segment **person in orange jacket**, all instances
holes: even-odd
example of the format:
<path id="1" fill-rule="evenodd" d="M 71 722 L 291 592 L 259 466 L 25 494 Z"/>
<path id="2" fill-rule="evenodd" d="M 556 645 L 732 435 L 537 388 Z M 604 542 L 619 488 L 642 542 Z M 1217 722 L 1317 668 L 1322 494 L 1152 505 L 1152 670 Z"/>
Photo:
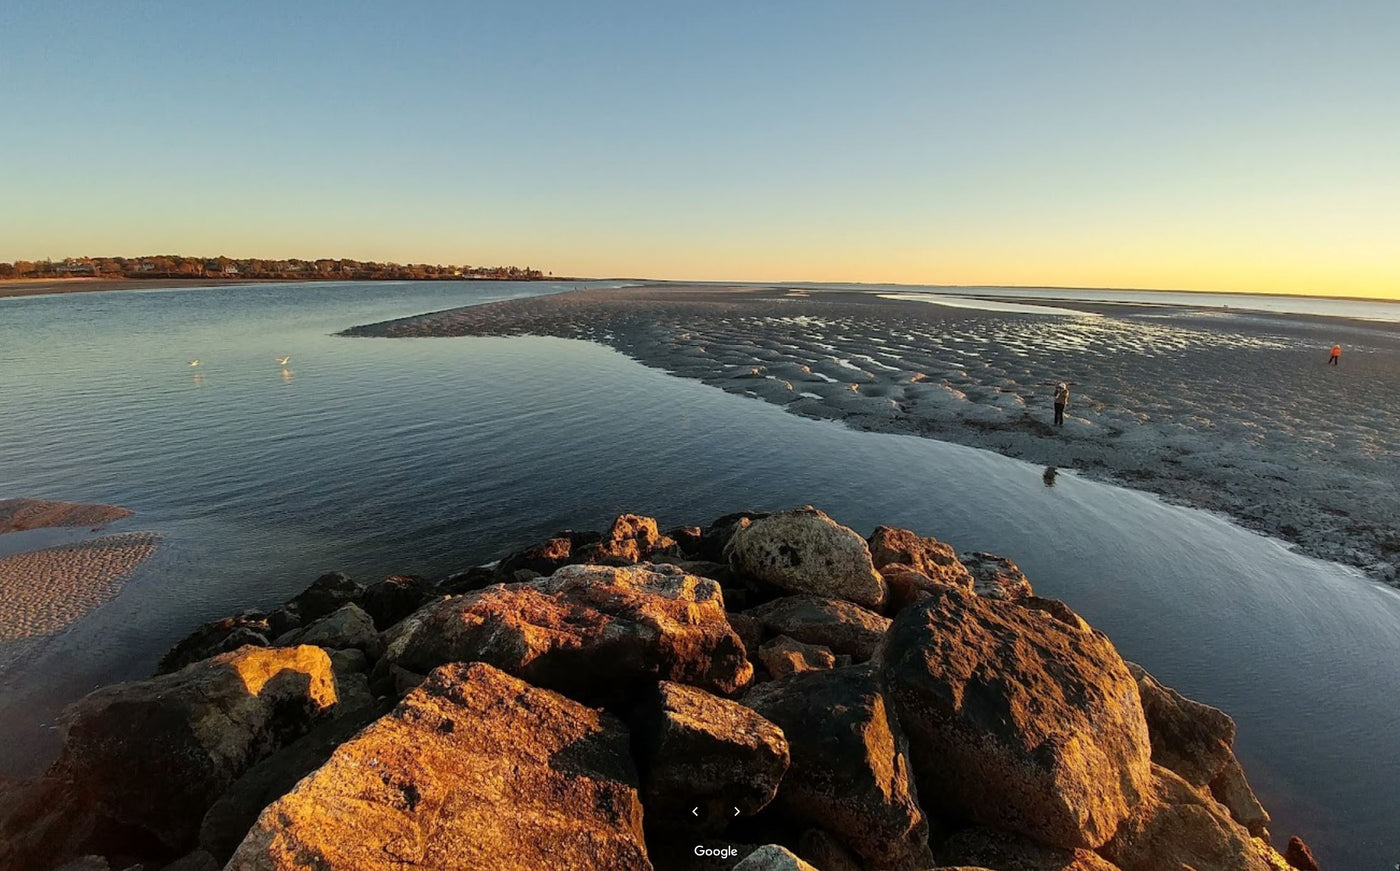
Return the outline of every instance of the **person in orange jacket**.
<path id="1" fill-rule="evenodd" d="M 1339 362 L 1341 354 L 1341 346 L 1335 343 L 1330 352 L 1329 365 L 1339 365 Z"/>

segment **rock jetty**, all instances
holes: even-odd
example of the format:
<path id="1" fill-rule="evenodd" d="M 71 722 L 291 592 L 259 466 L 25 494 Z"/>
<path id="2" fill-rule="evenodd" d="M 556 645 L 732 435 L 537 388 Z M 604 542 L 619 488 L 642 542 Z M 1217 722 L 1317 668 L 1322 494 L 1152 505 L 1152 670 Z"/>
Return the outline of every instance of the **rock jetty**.
<path id="1" fill-rule="evenodd" d="M 1269 822 L 1232 751 L 1236 725 L 1224 712 L 1184 697 L 1132 663 L 1064 603 L 1038 596 L 1013 561 L 987 553 L 966 553 L 915 531 L 880 527 L 867 538 L 809 506 L 769 514 L 746 512 L 663 532 L 652 518 L 624 514 L 604 533 L 567 532 L 438 580 L 396 576 L 365 586 L 340 573 L 325 574 L 287 604 L 207 622 L 173 647 L 150 679 L 101 688 L 67 709 L 60 757 L 41 778 L 0 785 L 0 868 L 273 871 L 427 869 L 454 871 L 785 869 L 827 871 L 1181 871 L 1278 871 L 1319 867 L 1296 835 L 1281 855 L 1271 844 Z"/>

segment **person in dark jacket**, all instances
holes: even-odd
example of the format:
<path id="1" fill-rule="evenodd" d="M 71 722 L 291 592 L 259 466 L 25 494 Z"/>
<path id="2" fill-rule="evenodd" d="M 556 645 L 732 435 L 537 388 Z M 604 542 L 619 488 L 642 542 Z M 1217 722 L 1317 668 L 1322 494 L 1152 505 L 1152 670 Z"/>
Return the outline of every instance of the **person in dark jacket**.
<path id="1" fill-rule="evenodd" d="M 1064 411 L 1067 405 L 1069 398 L 1069 388 L 1065 382 L 1059 382 L 1055 389 L 1053 398 L 1054 406 L 1054 425 L 1059 426 L 1063 426 L 1064 418 Z"/>

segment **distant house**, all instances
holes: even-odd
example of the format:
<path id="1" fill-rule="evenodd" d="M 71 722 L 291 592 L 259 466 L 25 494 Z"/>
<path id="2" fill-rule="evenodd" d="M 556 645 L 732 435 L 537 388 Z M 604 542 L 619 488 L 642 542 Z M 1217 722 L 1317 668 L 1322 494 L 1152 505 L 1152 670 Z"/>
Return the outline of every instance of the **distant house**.
<path id="1" fill-rule="evenodd" d="M 156 266 L 153 262 L 147 261 L 138 262 L 136 269 L 137 272 L 153 272 L 156 270 Z"/>
<path id="2" fill-rule="evenodd" d="M 56 265 L 55 270 L 58 274 L 67 275 L 96 275 L 96 269 L 95 264 L 69 261 Z"/>
<path id="3" fill-rule="evenodd" d="M 222 273 L 225 275 L 239 275 L 239 270 L 237 266 L 233 264 L 228 264 L 223 267 Z"/>

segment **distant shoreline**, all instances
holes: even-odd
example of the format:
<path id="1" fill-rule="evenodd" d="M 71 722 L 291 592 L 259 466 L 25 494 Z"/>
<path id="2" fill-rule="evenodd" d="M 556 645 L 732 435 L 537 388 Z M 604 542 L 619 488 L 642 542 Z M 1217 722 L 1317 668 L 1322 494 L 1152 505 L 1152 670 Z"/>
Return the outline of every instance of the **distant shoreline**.
<path id="1" fill-rule="evenodd" d="M 336 276 L 323 277 L 245 278 L 234 279 L 191 277 L 184 278 L 126 278 L 114 279 L 92 278 L 42 279 L 0 279 L 0 298 L 142 289 L 199 288 L 237 285 L 342 282 L 347 280 Z M 571 277 L 511 278 L 467 278 L 455 276 L 417 279 L 388 278 L 350 279 L 356 283 L 419 281 L 472 283 L 502 281 L 546 281 L 565 282 L 587 280 Z"/>

